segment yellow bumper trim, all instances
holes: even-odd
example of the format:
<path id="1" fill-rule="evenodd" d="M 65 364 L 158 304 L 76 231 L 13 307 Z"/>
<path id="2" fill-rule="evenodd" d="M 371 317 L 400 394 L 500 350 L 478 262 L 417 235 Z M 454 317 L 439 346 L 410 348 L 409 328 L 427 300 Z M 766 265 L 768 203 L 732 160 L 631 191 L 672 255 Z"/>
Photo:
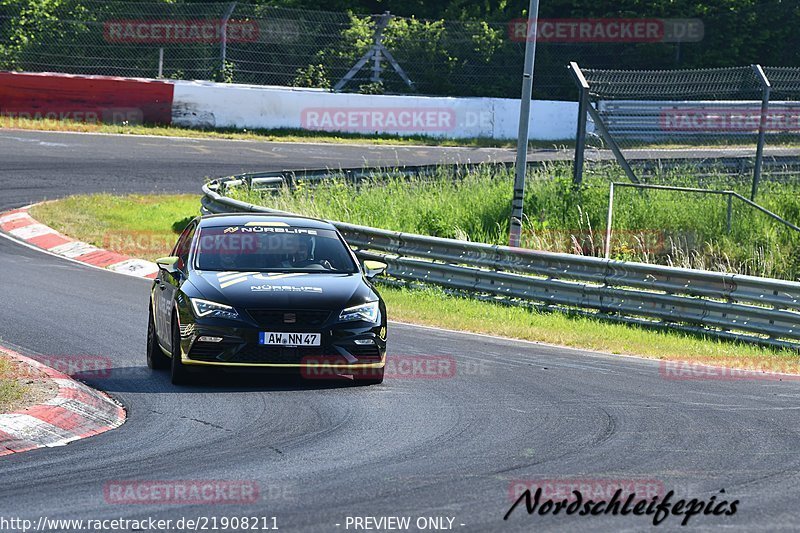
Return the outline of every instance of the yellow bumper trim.
<path id="1" fill-rule="evenodd" d="M 336 364 L 314 363 L 310 364 L 306 363 L 246 363 L 200 361 L 188 359 L 185 355 L 181 357 L 182 363 L 186 365 L 211 366 L 236 367 L 252 367 L 275 368 L 311 368 L 322 367 L 327 369 L 340 370 L 345 371 L 355 369 L 368 369 L 383 368 L 386 363 L 385 355 L 380 362 L 370 363 L 344 364 Z"/>

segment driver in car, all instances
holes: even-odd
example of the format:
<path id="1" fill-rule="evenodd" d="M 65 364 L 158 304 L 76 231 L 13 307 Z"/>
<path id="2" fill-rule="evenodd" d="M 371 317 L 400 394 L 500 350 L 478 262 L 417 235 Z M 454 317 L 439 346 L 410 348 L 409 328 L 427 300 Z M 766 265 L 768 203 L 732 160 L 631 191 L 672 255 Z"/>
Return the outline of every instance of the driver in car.
<path id="1" fill-rule="evenodd" d="M 292 235 L 286 235 L 286 244 L 287 258 L 281 264 L 282 268 L 297 269 L 306 268 L 316 265 L 320 265 L 327 269 L 332 268 L 328 261 L 317 261 L 312 258 L 313 241 L 310 236 Z"/>

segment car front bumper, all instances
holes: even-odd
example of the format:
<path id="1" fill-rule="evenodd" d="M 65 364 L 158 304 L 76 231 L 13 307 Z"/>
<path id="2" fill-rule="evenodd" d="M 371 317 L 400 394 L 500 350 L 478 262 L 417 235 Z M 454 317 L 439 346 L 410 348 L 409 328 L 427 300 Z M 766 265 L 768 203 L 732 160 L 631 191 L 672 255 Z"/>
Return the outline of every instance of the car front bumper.
<path id="1" fill-rule="evenodd" d="M 239 327 L 225 327 L 195 324 L 181 328 L 182 363 L 186 365 L 227 367 L 231 368 L 297 369 L 327 367 L 333 366 L 345 373 L 349 370 L 378 369 L 383 368 L 386 362 L 386 326 L 382 324 L 372 324 L 355 322 L 334 324 L 321 328 L 275 328 L 292 332 L 319 333 L 321 337 L 321 346 L 267 346 L 259 344 L 259 334 L 265 328 Z M 209 342 L 208 338 L 221 339 L 217 342 Z"/>

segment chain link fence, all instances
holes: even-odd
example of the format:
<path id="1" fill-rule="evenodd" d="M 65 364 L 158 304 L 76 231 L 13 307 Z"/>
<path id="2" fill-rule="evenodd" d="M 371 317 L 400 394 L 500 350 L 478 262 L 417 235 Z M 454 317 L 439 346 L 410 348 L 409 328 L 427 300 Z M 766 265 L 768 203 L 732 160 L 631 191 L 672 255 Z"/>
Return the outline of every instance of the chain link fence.
<path id="1" fill-rule="evenodd" d="M 687 70 L 623 70 L 583 69 L 573 62 L 569 68 L 576 86 L 581 107 L 576 149 L 575 181 L 580 183 L 585 146 L 593 146 L 611 149 L 631 181 L 640 181 L 647 169 L 634 170 L 620 150 L 648 146 L 710 146 L 751 149 L 754 153 L 754 161 L 740 172 L 752 175 L 751 199 L 755 197 L 762 168 L 768 168 L 772 176 L 781 177 L 798 171 L 797 157 L 784 164 L 764 164 L 765 146 L 796 146 L 800 141 L 800 68 L 750 66 L 726 68 Z"/>
<path id="2" fill-rule="evenodd" d="M 378 15 L 361 15 L 285 8 L 244 3 L 117 2 L 65 0 L 45 14 L 33 3 L 13 2 L 0 6 L 0 69 L 141 77 L 210 80 L 250 84 L 334 88 L 361 58 L 369 56 L 364 66 L 339 89 L 344 91 L 375 93 L 405 93 L 457 96 L 487 96 L 519 98 L 521 71 L 528 29 L 523 21 L 441 21 Z M 575 57 L 600 68 L 677 68 L 701 45 L 696 37 L 685 42 L 665 34 L 658 40 L 585 42 L 580 36 L 558 37 L 565 23 L 556 21 L 543 27 L 537 48 L 534 97 L 542 99 L 574 99 L 574 90 L 564 66 Z M 374 48 L 378 36 L 395 63 L 381 53 L 376 74 Z M 661 25 L 661 32 L 676 34 L 675 27 Z"/>

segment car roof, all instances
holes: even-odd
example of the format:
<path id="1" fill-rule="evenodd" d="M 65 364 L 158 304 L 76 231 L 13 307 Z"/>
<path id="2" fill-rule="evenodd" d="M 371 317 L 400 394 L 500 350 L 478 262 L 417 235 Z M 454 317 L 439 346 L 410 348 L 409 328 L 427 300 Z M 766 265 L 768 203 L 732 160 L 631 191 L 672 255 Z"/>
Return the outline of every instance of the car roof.
<path id="1" fill-rule="evenodd" d="M 202 216 L 198 227 L 235 226 L 239 226 L 244 225 L 250 222 L 273 222 L 282 223 L 292 226 L 307 228 L 336 230 L 334 226 L 328 222 L 323 220 L 297 215 L 281 214 L 259 213 L 228 213 L 224 214 L 215 214 Z"/>

